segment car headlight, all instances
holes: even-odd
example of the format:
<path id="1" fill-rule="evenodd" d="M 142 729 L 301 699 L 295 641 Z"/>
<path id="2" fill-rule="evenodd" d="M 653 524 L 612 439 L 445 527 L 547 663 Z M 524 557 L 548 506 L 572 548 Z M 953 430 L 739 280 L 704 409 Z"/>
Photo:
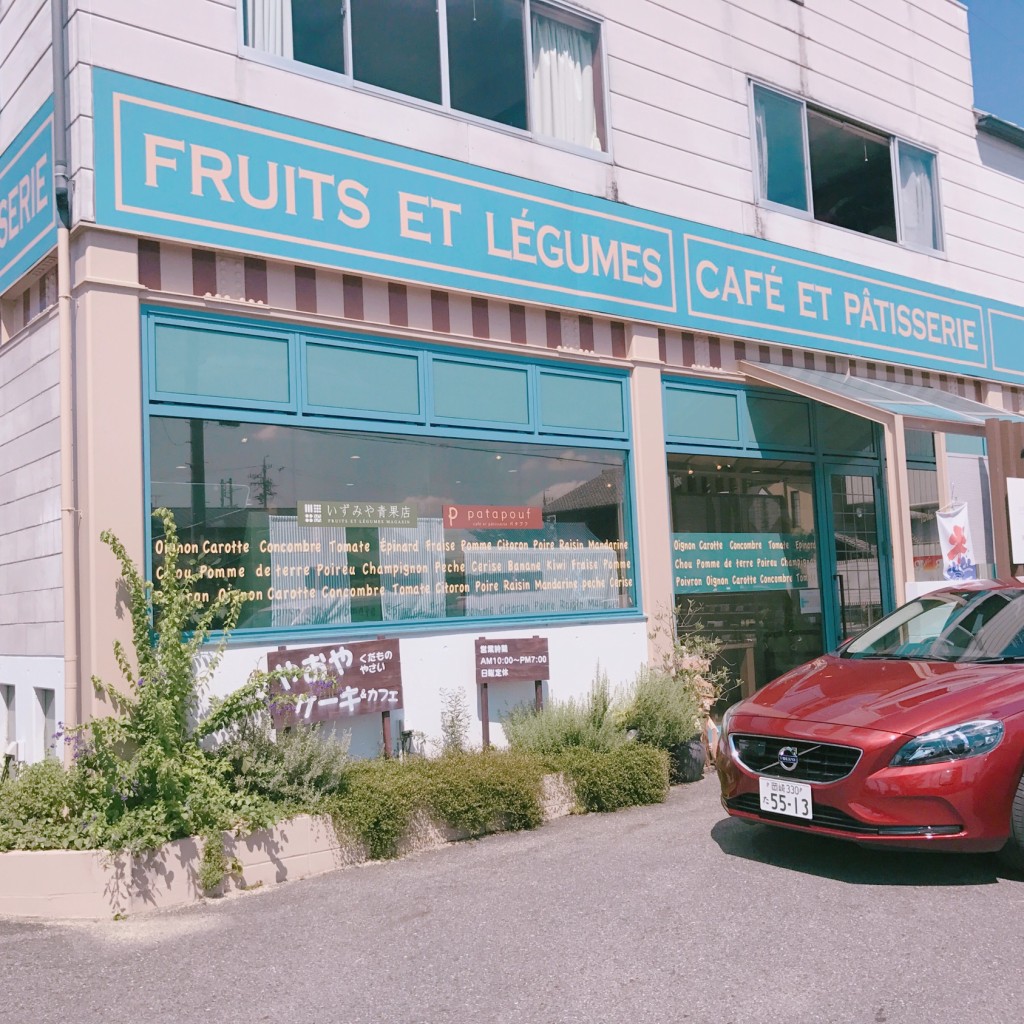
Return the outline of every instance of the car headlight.
<path id="1" fill-rule="evenodd" d="M 1003 738 L 1004 732 L 1003 722 L 996 720 L 978 720 L 936 730 L 917 737 L 905 744 L 891 761 L 891 766 L 899 767 L 959 760 L 983 754 L 995 748 Z"/>
<path id="2" fill-rule="evenodd" d="M 720 747 L 728 742 L 728 737 L 730 722 L 734 708 L 730 707 L 724 713 L 719 730 L 719 745 Z"/>

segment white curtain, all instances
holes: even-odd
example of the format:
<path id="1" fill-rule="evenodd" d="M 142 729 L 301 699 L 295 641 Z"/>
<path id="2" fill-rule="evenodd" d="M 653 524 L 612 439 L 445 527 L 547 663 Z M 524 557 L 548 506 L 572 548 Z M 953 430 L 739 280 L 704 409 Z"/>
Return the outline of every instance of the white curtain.
<path id="1" fill-rule="evenodd" d="M 597 128 L 594 83 L 594 47 L 592 37 L 586 32 L 559 21 L 534 14 L 531 20 L 533 63 L 531 82 L 532 131 L 599 151 L 602 147 Z"/>
<path id="2" fill-rule="evenodd" d="M 904 242 L 924 248 L 937 248 L 934 182 L 933 177 L 934 158 L 929 154 L 906 145 L 899 145 L 900 192 L 900 208 Z"/>
<path id="3" fill-rule="evenodd" d="M 246 0 L 246 22 L 248 30 L 247 45 L 264 52 L 291 59 L 293 54 L 292 0 Z"/>
<path id="4" fill-rule="evenodd" d="M 756 143 L 758 162 L 759 194 L 762 199 L 770 199 L 768 192 L 768 169 L 769 154 L 767 120 L 765 107 L 758 93 L 755 91 L 755 123 Z"/>

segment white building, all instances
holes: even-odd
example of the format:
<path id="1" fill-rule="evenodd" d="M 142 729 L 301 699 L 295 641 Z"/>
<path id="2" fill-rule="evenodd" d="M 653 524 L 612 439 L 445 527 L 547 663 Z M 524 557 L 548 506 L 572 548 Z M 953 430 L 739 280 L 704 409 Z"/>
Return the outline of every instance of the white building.
<path id="1" fill-rule="evenodd" d="M 187 0 L 174 4 L 60 0 L 0 0 L 0 734 L 30 760 L 44 754 L 57 722 L 77 723 L 98 710 L 89 677 L 115 678 L 111 640 L 128 636 L 115 588 L 117 565 L 98 535 L 111 528 L 153 574 L 163 563 L 149 510 L 170 506 L 197 562 L 196 603 L 233 584 L 249 595 L 216 686 L 228 691 L 282 646 L 312 656 L 379 636 L 399 640 L 402 688 L 391 704 L 394 726 L 437 735 L 443 687 L 476 692 L 475 641 L 546 640 L 552 697 L 585 692 L 599 664 L 623 681 L 644 661 L 659 614 L 693 600 L 747 690 L 818 652 L 942 575 L 936 510 L 965 501 L 981 575 L 1010 570 L 999 463 L 990 475 L 984 442 L 1021 412 L 1024 370 L 1024 131 L 974 110 L 966 8 L 956 0 L 705 0 L 701 3 L 593 0 Z M 523 668 L 519 684 L 488 675 L 490 718 L 534 693 Z M 381 746 L 380 714 L 348 720 L 359 751 Z"/>

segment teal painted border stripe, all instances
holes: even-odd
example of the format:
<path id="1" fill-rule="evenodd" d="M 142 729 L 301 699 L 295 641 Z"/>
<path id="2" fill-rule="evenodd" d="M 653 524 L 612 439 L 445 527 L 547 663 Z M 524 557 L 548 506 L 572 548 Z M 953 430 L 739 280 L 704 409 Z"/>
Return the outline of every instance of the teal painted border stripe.
<path id="1" fill-rule="evenodd" d="M 53 179 L 53 103 L 51 95 L 0 156 L 0 295 L 7 290 L 56 246 L 58 222 Z"/>

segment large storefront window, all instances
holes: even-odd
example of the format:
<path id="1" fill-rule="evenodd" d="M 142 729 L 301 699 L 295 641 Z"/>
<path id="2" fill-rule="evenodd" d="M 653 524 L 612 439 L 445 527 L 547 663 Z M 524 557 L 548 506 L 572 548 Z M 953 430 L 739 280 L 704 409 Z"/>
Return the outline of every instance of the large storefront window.
<path id="1" fill-rule="evenodd" d="M 673 454 L 668 455 L 673 537 L 673 570 L 677 611 L 723 642 L 723 655 L 737 684 L 732 700 L 746 694 L 823 651 L 821 578 L 815 528 L 813 467 L 798 462 Z"/>
<path id="2" fill-rule="evenodd" d="M 520 444 L 437 436 L 410 436 L 235 421 L 155 416 L 151 420 L 151 504 L 174 511 L 182 544 L 181 559 L 198 605 L 208 604 L 222 588 L 231 587 L 246 593 L 239 629 L 304 628 L 345 624 L 570 614 L 634 608 L 634 559 L 626 517 L 626 452 L 558 444 Z M 154 520 L 153 568 L 159 579 L 165 547 Z"/>

